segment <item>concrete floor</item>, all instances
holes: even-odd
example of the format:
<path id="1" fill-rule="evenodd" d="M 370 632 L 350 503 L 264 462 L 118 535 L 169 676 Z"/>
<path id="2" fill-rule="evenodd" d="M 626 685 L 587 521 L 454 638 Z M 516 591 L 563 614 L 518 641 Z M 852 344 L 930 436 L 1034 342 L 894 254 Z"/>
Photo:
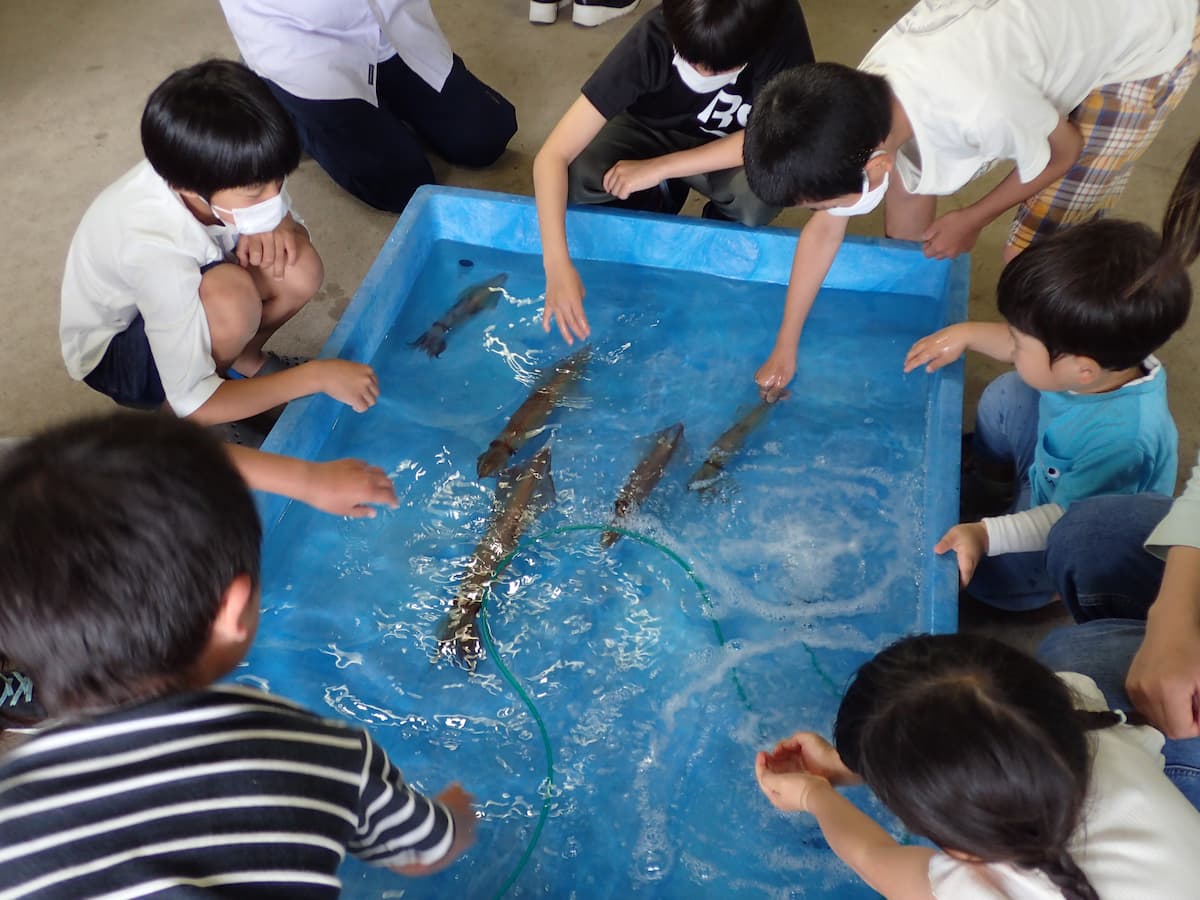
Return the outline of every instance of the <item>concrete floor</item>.
<path id="1" fill-rule="evenodd" d="M 210 56 L 238 55 L 215 0 L 5 0 L 0 5 L 0 194 L 6 206 L 0 265 L 0 359 L 0 435 L 23 435 L 64 417 L 111 408 L 107 400 L 66 376 L 59 351 L 57 328 L 60 281 L 67 247 L 82 213 L 97 193 L 141 158 L 137 126 L 146 96 L 170 71 Z M 636 18 L 636 14 L 591 30 L 573 26 L 568 15 L 552 26 L 534 27 L 527 22 L 527 0 L 434 0 L 434 8 L 453 46 L 477 75 L 504 93 L 516 105 L 521 128 L 505 156 L 490 170 L 476 171 L 440 166 L 437 175 L 446 183 L 524 194 L 531 193 L 531 160 L 551 126 L 574 99 L 583 80 Z M 334 186 L 312 160 L 306 159 L 288 186 L 326 264 L 327 281 L 319 296 L 277 337 L 274 346 L 286 352 L 316 353 L 332 328 L 393 225 L 395 217 L 366 207 Z M 1200 88 L 1186 97 L 1134 174 L 1118 213 L 1157 226 L 1173 182 L 1200 130 Z M 909 0 L 807 0 L 803 3 L 818 58 L 853 64 L 910 5 Z M 1199 314 L 1161 353 L 1169 370 L 1171 403 L 1181 434 L 1180 461 L 1183 472 L 1195 461 L 1200 432 Z M 986 230 L 973 257 L 971 317 L 995 319 L 994 289 L 1006 219 Z M 968 363 L 968 416 L 983 385 L 1000 367 L 973 358 Z M 944 201 L 943 209 L 972 200 L 991 185 L 984 182 Z M 852 231 L 881 234 L 881 216 L 856 219 Z M 788 228 L 802 225 L 806 214 L 790 209 L 774 223 Z M 760 360 L 747 358 L 748 381 Z M 699 213 L 695 195 L 685 212 Z"/>

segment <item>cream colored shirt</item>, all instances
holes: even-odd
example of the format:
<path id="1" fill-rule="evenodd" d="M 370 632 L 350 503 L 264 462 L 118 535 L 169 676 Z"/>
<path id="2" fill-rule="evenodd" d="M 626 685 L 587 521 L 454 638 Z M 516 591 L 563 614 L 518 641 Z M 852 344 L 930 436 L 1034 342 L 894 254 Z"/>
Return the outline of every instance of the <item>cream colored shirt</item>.
<path id="1" fill-rule="evenodd" d="M 1189 51 L 1197 15 L 1197 0 L 923 0 L 882 36 L 858 68 L 886 77 L 911 122 L 915 136 L 898 155 L 897 168 L 910 194 L 950 195 L 1000 160 L 1014 160 L 1021 180 L 1028 183 L 1044 169 L 1050 159 L 1049 134 L 1091 91 L 1103 85 L 1144 79 L 1170 71 Z"/>
<path id="2" fill-rule="evenodd" d="M 1165 556 L 1170 547 L 1178 545 L 1200 548 L 1200 459 L 1199 457 L 1183 492 L 1174 502 L 1169 513 L 1150 535 L 1146 543 L 1146 548 L 1160 556 Z"/>
<path id="3" fill-rule="evenodd" d="M 1103 900 L 1193 900 L 1200 895 L 1200 814 L 1163 774 L 1163 735 L 1149 726 L 1118 725 L 1090 732 L 1093 748 L 1091 781 L 1082 821 L 1068 845 L 1072 856 Z M 937 900 L 1061 900 L 1062 894 L 1045 875 L 1006 864 L 972 864 L 939 852 L 930 861 L 929 878 Z M 1072 688 L 1079 708 L 1098 710 L 1108 709 L 1093 679 L 1074 673 L 1060 673 L 1059 677 Z"/>

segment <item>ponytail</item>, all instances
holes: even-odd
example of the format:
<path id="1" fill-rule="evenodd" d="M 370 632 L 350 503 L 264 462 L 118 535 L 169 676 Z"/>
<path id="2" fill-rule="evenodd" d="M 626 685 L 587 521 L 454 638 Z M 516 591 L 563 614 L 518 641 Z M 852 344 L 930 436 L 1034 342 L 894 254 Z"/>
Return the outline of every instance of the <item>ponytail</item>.
<path id="1" fill-rule="evenodd" d="M 1173 258 L 1179 268 L 1187 268 L 1200 254 L 1200 142 L 1194 148 L 1172 192 L 1164 218 L 1162 229 L 1163 255 Z"/>
<path id="2" fill-rule="evenodd" d="M 1200 254 L 1200 142 L 1193 149 L 1172 191 L 1163 220 L 1161 246 L 1158 256 L 1150 266 L 1127 290 L 1126 296 L 1131 297 L 1148 285 L 1155 289 L 1160 289 L 1173 279 L 1186 278 L 1186 269 Z"/>
<path id="3" fill-rule="evenodd" d="M 1084 732 L 1103 729 L 1120 724 L 1124 721 L 1121 716 L 1110 710 L 1095 710 L 1075 709 L 1074 717 L 1080 729 Z"/>
<path id="4" fill-rule="evenodd" d="M 1061 847 L 1036 866 L 1061 890 L 1066 900 L 1100 900 L 1099 896 L 1085 874 L 1078 866 L 1065 847 Z"/>

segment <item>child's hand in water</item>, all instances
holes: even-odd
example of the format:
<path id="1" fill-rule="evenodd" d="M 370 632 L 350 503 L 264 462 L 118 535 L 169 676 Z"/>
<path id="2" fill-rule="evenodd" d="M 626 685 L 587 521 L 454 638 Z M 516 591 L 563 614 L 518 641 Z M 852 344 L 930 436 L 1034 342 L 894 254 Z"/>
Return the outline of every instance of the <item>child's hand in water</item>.
<path id="1" fill-rule="evenodd" d="M 376 514 L 375 506 L 381 506 L 394 509 L 398 506 L 394 485 L 384 470 L 357 459 L 341 459 L 327 462 L 307 463 L 306 478 L 296 496 L 300 500 L 327 513 L 355 518 L 373 518 Z"/>
<path id="2" fill-rule="evenodd" d="M 860 783 L 860 779 L 846 767 L 835 748 L 818 735 L 810 732 L 800 732 L 781 742 L 770 752 L 759 752 L 756 757 L 756 776 L 761 789 L 771 803 L 779 809 L 787 811 L 808 811 L 814 792 L 829 788 Z"/>
<path id="3" fill-rule="evenodd" d="M 820 790 L 832 790 L 831 784 L 827 778 L 805 772 L 802 768 L 777 772 L 770 768 L 768 754 L 760 751 L 756 757 L 756 775 L 760 788 L 769 801 L 778 809 L 789 812 L 809 812 L 811 798 Z"/>
<path id="4" fill-rule="evenodd" d="M 801 771 L 824 777 L 836 786 L 847 786 L 861 783 L 861 779 L 846 767 L 836 749 L 820 735 L 810 732 L 799 732 L 778 743 L 773 750 L 765 754 L 769 768 L 775 772 Z"/>
<path id="5" fill-rule="evenodd" d="M 542 325 L 545 332 L 549 332 L 552 320 L 556 319 L 561 335 L 567 344 L 572 344 L 575 338 L 586 340 L 591 333 L 583 308 L 583 299 L 586 292 L 577 270 L 568 263 L 563 270 L 548 269 Z"/>
<path id="6" fill-rule="evenodd" d="M 920 366 L 924 366 L 926 372 L 931 373 L 958 360 L 970 346 L 968 323 L 956 323 L 924 337 L 913 343 L 906 356 L 903 371 L 907 373 Z"/>

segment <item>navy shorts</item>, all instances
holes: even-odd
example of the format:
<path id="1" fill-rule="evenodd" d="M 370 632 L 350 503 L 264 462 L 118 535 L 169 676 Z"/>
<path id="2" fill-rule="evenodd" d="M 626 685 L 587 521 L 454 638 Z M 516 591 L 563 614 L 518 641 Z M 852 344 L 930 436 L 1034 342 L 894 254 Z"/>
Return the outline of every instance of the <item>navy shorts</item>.
<path id="1" fill-rule="evenodd" d="M 100 362 L 83 380 L 88 386 L 112 399 L 119 405 L 135 409 L 152 410 L 162 407 L 166 400 L 159 373 L 146 336 L 144 318 L 139 314 L 126 329 L 112 338 Z M 201 274 L 225 261 L 219 260 L 201 266 Z"/>
<path id="2" fill-rule="evenodd" d="M 109 397 L 121 406 L 139 409 L 158 409 L 166 402 L 165 394 L 146 334 L 143 317 L 139 313 L 127 329 L 112 338 L 100 362 L 83 380 L 88 386 Z"/>

